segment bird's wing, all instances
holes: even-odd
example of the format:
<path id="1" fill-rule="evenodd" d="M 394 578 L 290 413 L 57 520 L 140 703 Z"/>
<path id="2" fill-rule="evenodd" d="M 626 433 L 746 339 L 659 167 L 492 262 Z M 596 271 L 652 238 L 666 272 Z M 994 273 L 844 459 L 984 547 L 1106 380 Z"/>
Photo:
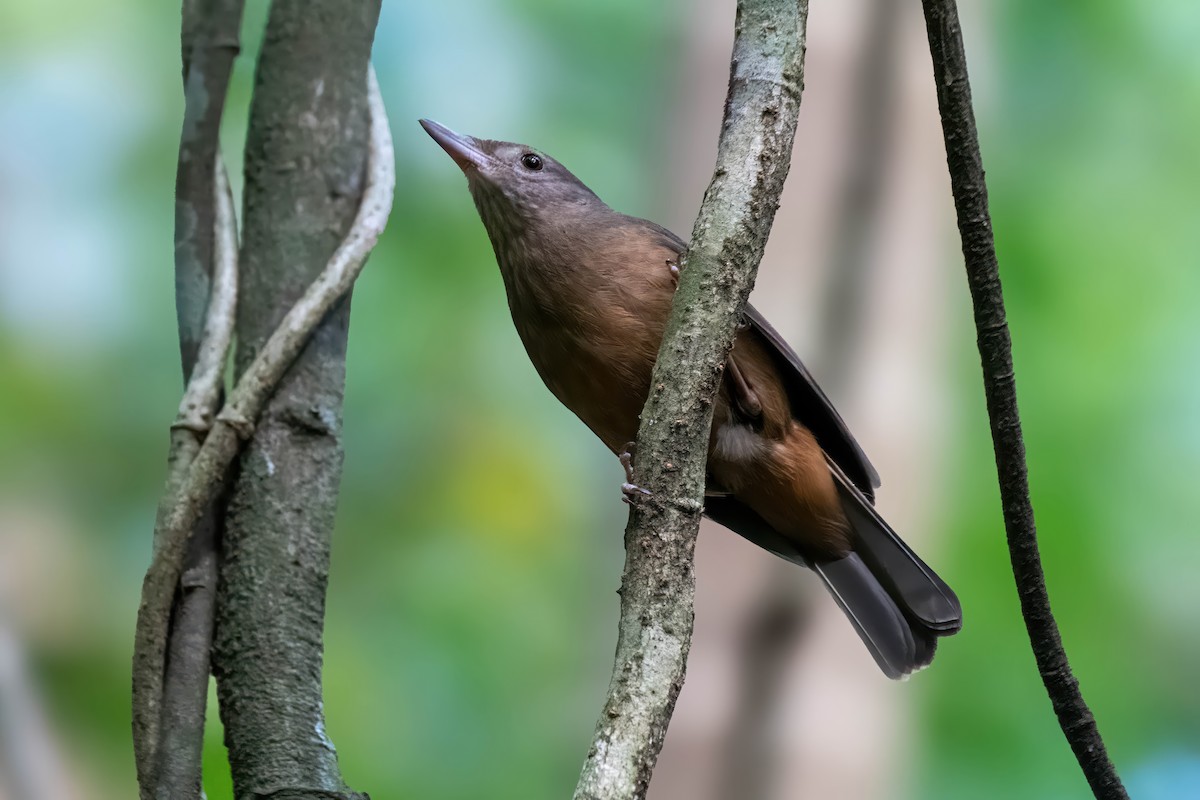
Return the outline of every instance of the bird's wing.
<path id="1" fill-rule="evenodd" d="M 825 452 L 865 496 L 873 502 L 875 489 L 881 485 L 879 475 L 828 398 L 798 356 L 782 337 L 752 305 L 747 304 L 744 315 L 774 360 L 784 381 L 794 417 L 811 431 Z M 675 246 L 681 256 L 686 251 L 686 243 L 671 231 L 647 220 L 634 220 L 663 236 L 665 246 Z"/>
<path id="2" fill-rule="evenodd" d="M 751 328 L 762 340 L 776 363 L 784 382 L 795 418 L 811 431 L 825 452 L 867 498 L 873 501 L 875 488 L 880 485 L 879 475 L 828 398 L 798 356 L 782 337 L 751 304 L 747 304 L 744 314 Z"/>

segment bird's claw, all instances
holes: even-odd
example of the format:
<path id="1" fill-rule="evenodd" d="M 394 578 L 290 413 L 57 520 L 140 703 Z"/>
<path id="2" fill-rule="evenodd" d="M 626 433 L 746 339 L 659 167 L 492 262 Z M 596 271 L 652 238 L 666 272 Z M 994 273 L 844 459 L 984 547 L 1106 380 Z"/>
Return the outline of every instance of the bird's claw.
<path id="1" fill-rule="evenodd" d="M 642 498 L 651 496 L 651 492 L 633 483 L 626 482 L 622 484 L 621 489 L 623 502 L 632 505 L 638 500 Z"/>
<path id="2" fill-rule="evenodd" d="M 625 471 L 626 480 L 621 487 L 623 501 L 631 505 L 638 499 L 652 495 L 649 491 L 634 483 L 633 466 L 633 456 L 636 446 L 636 442 L 628 442 L 618 457 Z"/>

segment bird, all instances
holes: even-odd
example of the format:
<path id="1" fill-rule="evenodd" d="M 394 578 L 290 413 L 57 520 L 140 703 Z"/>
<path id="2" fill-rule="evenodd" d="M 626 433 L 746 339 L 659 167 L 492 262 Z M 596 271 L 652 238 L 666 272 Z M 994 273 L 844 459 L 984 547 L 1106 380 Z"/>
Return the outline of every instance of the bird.
<path id="1" fill-rule="evenodd" d="M 722 375 L 709 442 L 704 515 L 766 550 L 815 572 L 846 616 L 885 676 L 899 680 L 931 663 L 939 638 L 959 632 L 963 614 L 956 593 L 902 541 L 873 506 L 879 475 L 824 392 L 790 346 L 753 306 L 747 303 Z M 630 454 L 687 247 L 685 241 L 660 225 L 615 211 L 556 159 L 527 145 L 460 134 L 424 118 L 419 123 L 460 168 L 495 253 L 515 328 L 535 369 L 551 393 L 629 467 Z"/>

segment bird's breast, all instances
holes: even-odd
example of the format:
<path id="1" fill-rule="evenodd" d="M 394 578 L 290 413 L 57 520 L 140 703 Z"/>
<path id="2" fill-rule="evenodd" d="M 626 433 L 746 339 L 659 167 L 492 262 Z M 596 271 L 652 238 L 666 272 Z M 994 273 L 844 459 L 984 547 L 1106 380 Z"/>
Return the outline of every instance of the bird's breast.
<path id="1" fill-rule="evenodd" d="M 643 229 L 630 226 L 626 219 L 607 210 L 603 220 L 546 221 L 532 228 L 520 243 L 508 242 L 496 247 L 514 323 L 535 368 L 553 394 L 588 425 L 615 453 L 636 436 L 638 417 L 648 393 L 651 375 L 674 294 L 674 283 L 667 261 L 678 254 L 645 237 Z"/>
<path id="2" fill-rule="evenodd" d="M 628 318 L 618 310 L 609 309 L 607 321 L 598 323 L 588 313 L 570 318 L 529 313 L 513 308 L 514 322 L 531 361 L 545 384 L 556 397 L 582 420 L 615 453 L 635 437 L 640 411 L 647 395 L 658 343 L 640 322 Z"/>

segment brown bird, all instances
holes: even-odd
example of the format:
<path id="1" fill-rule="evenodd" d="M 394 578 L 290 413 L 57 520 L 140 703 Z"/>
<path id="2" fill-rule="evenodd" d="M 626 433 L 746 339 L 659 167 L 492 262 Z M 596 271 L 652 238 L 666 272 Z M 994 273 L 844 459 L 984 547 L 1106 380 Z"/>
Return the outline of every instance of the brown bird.
<path id="1" fill-rule="evenodd" d="M 955 594 L 895 533 L 873 508 L 877 473 L 826 396 L 790 347 L 752 306 L 748 306 L 728 360 L 716 404 L 710 441 L 705 506 L 706 515 L 765 549 L 816 571 L 885 673 L 893 679 L 930 664 L 938 639 L 961 628 L 961 608 Z M 676 285 L 685 242 L 662 226 L 614 211 L 560 163 L 527 145 L 462 136 L 437 123 L 421 119 L 423 128 L 461 167 L 496 254 L 515 327 L 539 375 L 553 394 L 592 430 L 615 455 L 626 455 L 635 436 Z"/>

